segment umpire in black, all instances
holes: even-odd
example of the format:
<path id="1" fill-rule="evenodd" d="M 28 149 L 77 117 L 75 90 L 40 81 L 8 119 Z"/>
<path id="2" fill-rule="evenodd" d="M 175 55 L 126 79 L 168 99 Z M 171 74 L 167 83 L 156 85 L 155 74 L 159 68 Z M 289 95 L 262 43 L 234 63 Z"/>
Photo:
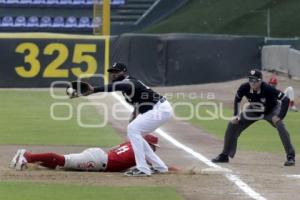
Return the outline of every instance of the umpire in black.
<path id="1" fill-rule="evenodd" d="M 224 145 L 222 153 L 212 160 L 212 162 L 219 163 L 224 163 L 229 162 L 229 157 L 233 158 L 236 152 L 238 138 L 243 131 L 255 122 L 261 119 L 267 120 L 271 125 L 277 129 L 279 135 L 287 156 L 287 160 L 284 164 L 284 166 L 295 166 L 295 151 L 291 142 L 289 134 L 285 127 L 283 120 L 288 110 L 290 100 L 280 91 L 270 86 L 262 80 L 262 74 L 260 70 L 254 69 L 249 72 L 248 78 L 249 78 L 248 82 L 242 84 L 237 91 L 234 102 L 234 118 L 229 122 L 224 139 Z M 239 114 L 240 105 L 241 99 L 245 96 L 249 102 L 249 106 L 247 106 L 246 110 Z"/>

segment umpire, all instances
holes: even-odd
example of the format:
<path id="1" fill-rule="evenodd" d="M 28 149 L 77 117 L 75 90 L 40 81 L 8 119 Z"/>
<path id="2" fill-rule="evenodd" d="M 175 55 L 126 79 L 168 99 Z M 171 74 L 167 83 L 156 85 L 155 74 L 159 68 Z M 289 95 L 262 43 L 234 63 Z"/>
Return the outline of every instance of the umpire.
<path id="1" fill-rule="evenodd" d="M 249 72 L 248 78 L 249 78 L 248 82 L 242 84 L 237 91 L 234 102 L 234 118 L 229 122 L 224 139 L 224 145 L 222 153 L 212 160 L 212 162 L 219 163 L 224 163 L 229 162 L 229 157 L 233 158 L 236 152 L 238 138 L 243 131 L 255 122 L 261 119 L 268 121 L 271 125 L 277 129 L 279 135 L 287 156 L 287 160 L 284 164 L 284 166 L 295 166 L 295 151 L 291 142 L 289 134 L 285 127 L 283 120 L 289 107 L 289 98 L 285 96 L 282 92 L 268 85 L 266 82 L 262 81 L 262 74 L 260 70 L 254 69 Z M 249 105 L 246 110 L 239 114 L 240 105 L 241 99 L 245 96 L 249 102 Z M 278 102 L 281 101 L 281 104 Z"/>

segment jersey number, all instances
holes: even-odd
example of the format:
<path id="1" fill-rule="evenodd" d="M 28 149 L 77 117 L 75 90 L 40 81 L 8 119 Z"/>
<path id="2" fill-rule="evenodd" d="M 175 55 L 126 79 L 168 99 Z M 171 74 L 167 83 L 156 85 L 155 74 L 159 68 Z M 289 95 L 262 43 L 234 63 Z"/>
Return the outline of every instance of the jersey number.
<path id="1" fill-rule="evenodd" d="M 129 147 L 127 146 L 123 146 L 119 147 L 116 151 L 117 156 L 118 155 L 123 153 L 129 150 Z"/>

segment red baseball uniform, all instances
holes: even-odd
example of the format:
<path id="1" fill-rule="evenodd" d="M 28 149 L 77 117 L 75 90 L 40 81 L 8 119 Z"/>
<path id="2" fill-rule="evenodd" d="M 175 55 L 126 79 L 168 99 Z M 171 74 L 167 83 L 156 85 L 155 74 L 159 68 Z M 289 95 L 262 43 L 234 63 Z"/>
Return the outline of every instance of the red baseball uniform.
<path id="1" fill-rule="evenodd" d="M 121 144 L 116 148 L 109 151 L 108 153 L 108 157 L 107 166 L 105 170 L 105 171 L 110 172 L 118 172 L 123 171 L 136 165 L 135 158 L 132 146 L 131 146 L 130 142 L 126 142 L 122 144 Z"/>

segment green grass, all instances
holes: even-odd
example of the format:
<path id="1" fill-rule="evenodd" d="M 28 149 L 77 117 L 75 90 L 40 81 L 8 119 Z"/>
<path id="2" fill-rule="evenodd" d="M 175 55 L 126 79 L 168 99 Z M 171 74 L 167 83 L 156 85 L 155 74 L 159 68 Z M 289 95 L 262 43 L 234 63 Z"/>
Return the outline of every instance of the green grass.
<path id="1" fill-rule="evenodd" d="M 188 4 L 166 19 L 155 25 L 144 30 L 144 32 L 151 33 L 169 33 L 173 32 L 194 33 L 232 34 L 245 35 L 267 35 L 267 9 L 270 9 L 270 24 L 271 36 L 276 37 L 289 37 L 300 36 L 300 29 L 298 28 L 300 24 L 300 16 L 299 12 L 300 8 L 300 1 L 296 0 L 217 0 L 191 0 Z"/>
<path id="2" fill-rule="evenodd" d="M 20 91 L 12 90 L 0 90 L 0 107 L 1 111 L 0 120 L 0 144 L 31 144 L 54 145 L 99 145 L 103 147 L 109 146 L 113 146 L 121 142 L 121 138 L 112 127 L 108 126 L 101 128 L 83 128 L 78 125 L 76 118 L 76 109 L 79 103 L 84 102 L 84 100 L 80 98 L 79 99 L 57 100 L 52 98 L 49 91 L 42 91 L 24 90 Z M 64 103 L 71 103 L 73 111 L 73 115 L 71 119 L 62 121 L 53 120 L 50 115 L 50 108 L 52 104 L 57 102 Z M 95 107 L 89 106 L 84 108 L 82 114 L 82 121 L 87 124 L 92 124 L 101 123 L 103 119 L 96 111 Z M 54 109 L 55 116 L 66 117 L 69 111 L 66 107 L 60 106 Z"/>
<path id="3" fill-rule="evenodd" d="M 133 200 L 178 200 L 182 199 L 176 192 L 174 188 L 166 187 L 124 187 L 92 186 L 67 185 L 61 184 L 27 183 L 29 182 L 0 182 L 0 199 L 5 200 L 97 200 L 101 199 L 106 200 L 124 200 L 128 199 Z"/>
<path id="4" fill-rule="evenodd" d="M 277 130 L 272 127 L 269 123 L 264 120 L 260 120 L 252 125 L 244 131 L 239 139 L 239 148 L 246 150 L 258 151 L 263 152 L 276 152 L 274 153 L 284 152 L 283 146 L 281 143 Z M 186 120 L 195 126 L 199 127 L 208 133 L 212 134 L 221 139 L 223 139 L 227 125 L 229 121 L 219 118 L 212 120 L 199 120 L 194 113 L 192 120 Z M 300 145 L 299 124 L 300 112 L 288 112 L 288 113 L 284 120 L 286 127 L 289 132 L 294 146 L 297 152 L 300 152 L 298 148 Z M 214 109 L 210 106 L 201 106 L 200 109 L 196 110 L 200 116 L 205 117 L 211 116 L 206 111 L 214 112 Z M 185 107 L 179 107 L 175 109 L 175 111 L 177 116 L 183 117 L 187 117 L 191 112 Z M 231 108 L 225 107 L 222 112 L 225 117 L 230 117 L 234 114 Z M 192 103 L 195 109 L 198 103 L 203 101 L 195 100 L 183 100 Z M 220 113 L 220 109 L 216 112 Z M 178 99 L 173 102 L 179 101 Z M 216 115 L 219 116 L 220 114 Z"/>

